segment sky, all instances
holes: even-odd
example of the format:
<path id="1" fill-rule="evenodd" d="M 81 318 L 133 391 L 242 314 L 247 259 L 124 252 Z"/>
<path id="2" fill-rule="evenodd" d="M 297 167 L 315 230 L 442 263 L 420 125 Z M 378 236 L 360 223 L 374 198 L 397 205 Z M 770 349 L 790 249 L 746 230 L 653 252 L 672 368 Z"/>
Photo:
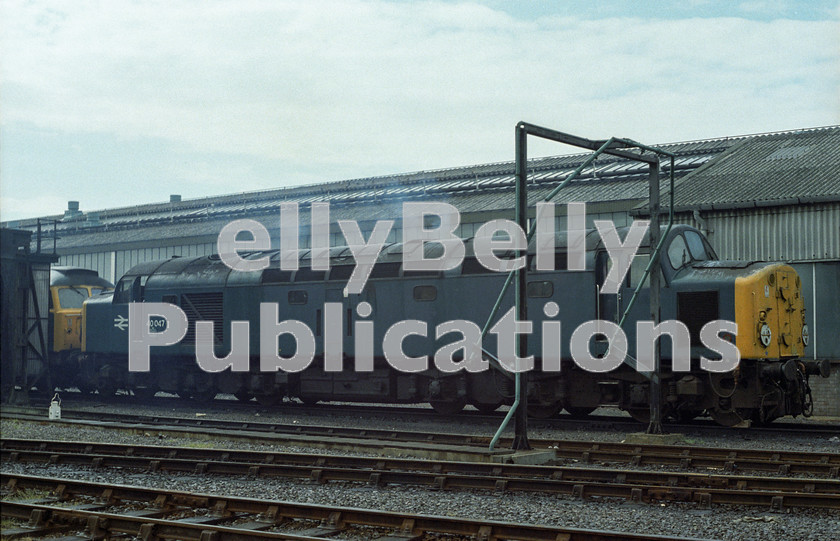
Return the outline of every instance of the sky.
<path id="1" fill-rule="evenodd" d="M 0 221 L 63 213 L 68 200 L 78 200 L 83 212 L 169 200 L 170 193 L 185 199 L 290 186 L 514 160 L 514 126 L 521 120 L 597 140 L 617 136 L 652 144 L 840 124 L 840 1 L 527 1 L 274 1 L 0 1 Z M 552 143 L 529 140 L 529 156 L 564 154 L 575 150 Z"/>

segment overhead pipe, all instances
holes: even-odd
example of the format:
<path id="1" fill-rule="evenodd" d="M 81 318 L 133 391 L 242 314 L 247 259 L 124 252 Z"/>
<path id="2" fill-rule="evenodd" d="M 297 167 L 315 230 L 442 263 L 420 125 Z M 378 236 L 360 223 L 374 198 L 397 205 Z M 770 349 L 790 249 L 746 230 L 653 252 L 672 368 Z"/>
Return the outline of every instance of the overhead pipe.
<path id="1" fill-rule="evenodd" d="M 602 143 L 526 123 L 521 121 L 516 128 L 516 148 L 517 220 L 524 220 L 523 231 L 527 229 L 527 194 L 525 190 L 527 183 L 527 152 L 526 141 L 529 134 L 563 143 L 591 149 L 595 151 L 558 186 L 545 197 L 542 202 L 549 202 L 565 187 L 601 154 L 605 153 L 647 163 L 658 170 L 659 160 L 658 156 L 649 157 L 622 149 L 634 147 L 659 155 L 670 157 L 670 198 L 669 221 L 665 233 L 659 240 L 643 275 L 619 324 L 621 327 L 638 295 L 641 285 L 650 273 L 654 261 L 658 259 L 664 240 L 672 228 L 674 217 L 674 162 L 675 154 L 630 140 L 612 137 Z M 515 383 L 514 402 L 492 439 L 488 448 L 492 451 L 512 418 L 517 415 L 517 421 L 522 420 L 523 432 L 527 422 L 527 394 L 527 390 L 522 389 L 525 380 L 520 372 L 517 360 L 514 379 Z M 518 278 L 517 283 L 518 294 L 516 300 L 517 314 L 524 310 L 527 319 L 527 304 L 523 282 L 527 276 L 527 264 L 525 268 L 510 272 L 495 303 L 481 334 L 482 341 L 498 311 L 503 297 L 507 290 L 515 274 Z M 517 343 L 516 357 L 527 352 L 527 336 L 523 333 Z M 536 227 L 528 231 L 524 252 L 527 256 L 527 247 L 535 235 Z M 527 445 L 527 434 L 519 434 L 519 442 Z M 483 350 L 496 364 L 500 364 L 499 360 Z M 517 445 L 516 437 L 513 444 Z M 631 366 L 635 367 L 635 361 Z"/>

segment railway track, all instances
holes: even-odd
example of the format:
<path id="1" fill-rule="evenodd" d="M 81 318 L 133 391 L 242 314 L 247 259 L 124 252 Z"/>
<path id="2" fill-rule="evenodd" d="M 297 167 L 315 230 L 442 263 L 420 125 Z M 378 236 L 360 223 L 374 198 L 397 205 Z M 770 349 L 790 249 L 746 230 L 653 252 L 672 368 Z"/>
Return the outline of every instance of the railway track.
<path id="1" fill-rule="evenodd" d="M 130 468 L 138 470 L 305 479 L 320 483 L 335 481 L 371 484 L 379 486 L 399 484 L 423 486 L 434 489 L 464 489 L 518 492 L 522 491 L 564 495 L 584 499 L 594 497 L 612 497 L 637 502 L 693 502 L 706 509 L 713 504 L 762 506 L 778 511 L 788 507 L 840 509 L 840 480 L 804 478 L 714 475 L 681 472 L 599 469 L 576 467 L 481 463 L 290 453 L 54 441 L 2 440 L 2 461 L 43 464 L 57 464 L 99 468 Z"/>
<path id="2" fill-rule="evenodd" d="M 472 410 L 466 410 L 456 415 L 444 416 L 428 407 L 412 406 L 375 405 L 354 403 L 337 405 L 328 403 L 306 404 L 295 402 L 285 402 L 281 405 L 270 407 L 261 406 L 255 402 L 243 402 L 233 399 L 216 399 L 200 405 L 211 411 L 240 410 L 269 410 L 293 413 L 329 413 L 337 408 L 361 414 L 422 418 L 441 421 L 452 419 L 467 419 L 496 426 L 504 416 L 504 410 L 488 414 Z M 831 437 L 840 434 L 840 424 L 806 422 L 776 421 L 769 425 L 742 427 L 722 427 L 708 419 L 697 419 L 690 422 L 665 422 L 666 429 L 671 433 L 716 435 L 723 431 L 732 434 L 744 435 L 753 434 L 781 435 L 802 434 L 814 437 Z M 590 415 L 584 418 L 576 418 L 564 413 L 548 419 L 530 419 L 529 424 L 536 428 L 563 429 L 580 429 L 602 431 L 640 431 L 646 426 L 624 414 L 612 415 Z M 173 407 L 183 407 L 187 403 L 194 407 L 197 403 L 173 396 L 161 396 L 150 399 L 141 399 L 128 395 L 118 395 L 105 401 L 98 395 L 67 393 L 62 396 L 81 403 L 131 405 L 139 403 L 150 406 Z M 44 399 L 36 403 L 48 407 L 49 401 Z"/>
<path id="3" fill-rule="evenodd" d="M 101 539 L 128 535 L 143 539 L 176 539 L 202 541 L 266 539 L 322 540 L 326 537 L 364 533 L 367 538 L 383 541 L 418 540 L 429 534 L 445 534 L 482 540 L 513 539 L 538 541 L 563 539 L 571 541 L 642 540 L 677 539 L 673 537 L 577 529 L 380 511 L 174 491 L 123 485 L 108 485 L 67 479 L 3 474 L 0 478 L 4 487 L 2 518 L 28 522 L 20 527 L 2 531 L 4 539 L 84 532 L 86 538 Z"/>
<path id="4" fill-rule="evenodd" d="M 716 448 L 679 445 L 636 444 L 550 439 L 530 439 L 532 446 L 539 449 L 551 449 L 559 460 L 576 461 L 584 463 L 625 463 L 633 466 L 650 465 L 677 467 L 683 469 L 711 469 L 725 472 L 746 471 L 772 472 L 781 475 L 804 474 L 828 478 L 840 478 L 840 454 L 784 451 Z M 339 443 L 343 440 L 357 442 L 369 441 L 371 447 L 384 447 L 397 443 L 409 445 L 425 444 L 458 446 L 462 449 L 469 448 L 476 452 L 489 445 L 490 436 L 473 436 L 450 433 L 436 433 L 294 424 L 289 425 L 212 419 L 132 415 L 64 410 L 62 422 L 84 421 L 95 422 L 97 426 L 131 430 L 159 430 L 199 431 L 203 434 L 251 440 L 283 436 L 288 441 L 318 438 L 323 442 Z M 2 418 L 44 421 L 42 417 L 2 411 Z M 510 446 L 510 439 L 500 441 L 500 447 Z"/>

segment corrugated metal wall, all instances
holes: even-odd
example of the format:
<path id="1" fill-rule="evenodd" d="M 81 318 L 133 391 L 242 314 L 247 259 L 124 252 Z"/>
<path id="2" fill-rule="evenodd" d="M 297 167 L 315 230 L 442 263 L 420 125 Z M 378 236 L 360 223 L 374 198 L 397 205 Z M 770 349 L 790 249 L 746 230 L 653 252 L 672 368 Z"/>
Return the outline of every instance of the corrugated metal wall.
<path id="1" fill-rule="evenodd" d="M 824 203 L 781 207 L 701 212 L 701 217 L 710 231 L 707 235 L 721 259 L 759 260 L 770 261 L 789 261 L 840 260 L 840 203 Z M 701 225 L 691 215 L 681 214 L 678 220 L 702 229 Z"/>

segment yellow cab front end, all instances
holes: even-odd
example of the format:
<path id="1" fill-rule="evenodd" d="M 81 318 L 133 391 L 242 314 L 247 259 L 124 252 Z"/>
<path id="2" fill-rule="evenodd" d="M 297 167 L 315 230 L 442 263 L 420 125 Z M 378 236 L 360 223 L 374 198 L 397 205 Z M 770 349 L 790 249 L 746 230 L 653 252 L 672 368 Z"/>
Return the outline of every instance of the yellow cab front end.
<path id="1" fill-rule="evenodd" d="M 82 329 L 82 309 L 84 300 L 102 290 L 98 287 L 94 288 L 94 292 L 90 286 L 53 286 L 51 290 L 51 313 L 53 324 L 52 351 L 57 353 L 81 349 Z"/>
<path id="2" fill-rule="evenodd" d="M 809 338 L 809 330 L 805 322 L 805 312 L 804 301 L 801 291 L 801 281 L 796 271 L 788 265 L 776 264 L 762 267 L 756 272 L 746 276 L 735 278 L 735 312 L 738 329 L 736 344 L 741 354 L 742 359 L 785 359 L 802 357 Z"/>
<path id="3" fill-rule="evenodd" d="M 753 264 L 750 270 L 735 279 L 734 290 L 734 314 L 738 329 L 735 343 L 741 355 L 740 365 L 733 373 L 715 376 L 721 380 L 731 378 L 731 391 L 720 393 L 720 402 L 729 405 L 728 411 L 718 411 L 716 418 L 723 424 L 731 424 L 749 418 L 756 422 L 768 422 L 785 415 L 811 415 L 813 411 L 809 375 L 829 376 L 829 362 L 805 361 L 804 356 L 810 338 L 800 277 L 794 268 L 785 264 Z"/>

